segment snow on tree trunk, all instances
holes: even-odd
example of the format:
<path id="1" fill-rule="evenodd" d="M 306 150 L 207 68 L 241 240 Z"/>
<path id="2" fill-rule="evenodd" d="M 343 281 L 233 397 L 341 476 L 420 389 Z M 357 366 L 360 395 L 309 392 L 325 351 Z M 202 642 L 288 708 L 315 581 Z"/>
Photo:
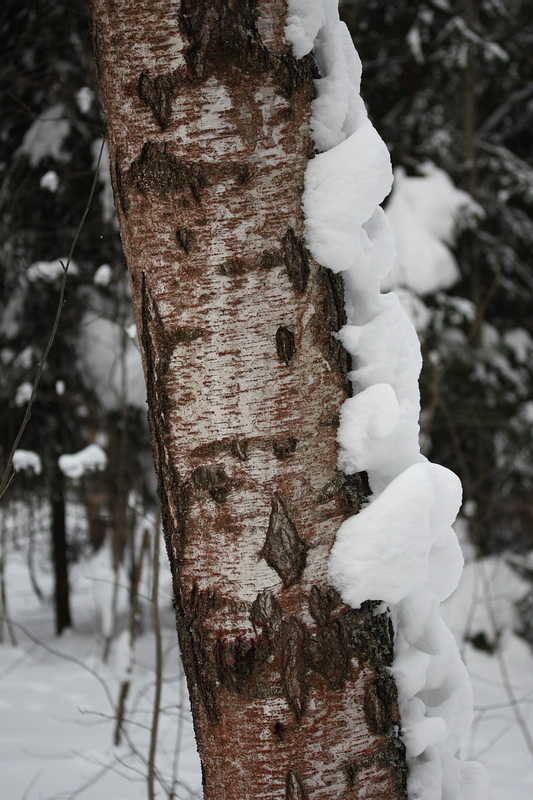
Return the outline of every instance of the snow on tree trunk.
<path id="1" fill-rule="evenodd" d="M 342 282 L 312 260 L 303 242 L 304 222 L 301 208 L 304 174 L 313 148 L 308 125 L 317 69 L 312 55 L 297 59 L 284 38 L 285 0 L 119 0 L 92 0 L 93 32 L 103 105 L 106 113 L 114 189 L 145 369 L 152 436 L 174 592 L 178 634 L 188 681 L 207 798 L 380 799 L 405 798 L 405 763 L 394 682 L 391 677 L 392 631 L 388 616 L 370 602 L 355 610 L 344 604 L 328 581 L 328 557 L 339 525 L 358 510 L 368 492 L 364 475 L 345 476 L 336 469 L 338 408 L 348 395 L 346 353 L 333 335 L 345 322 Z"/>
<path id="2" fill-rule="evenodd" d="M 372 494 L 364 507 L 340 526 L 330 559 L 330 578 L 343 600 L 359 610 L 370 600 L 387 602 L 395 628 L 393 676 L 397 682 L 403 739 L 407 750 L 408 788 L 410 800 L 482 800 L 489 794 L 487 776 L 477 763 L 463 763 L 456 757 L 461 735 L 468 730 L 472 717 L 472 691 L 453 636 L 439 616 L 439 603 L 450 595 L 459 581 L 463 559 L 452 525 L 461 505 L 461 485 L 456 475 L 422 457 L 418 442 L 420 347 L 416 333 L 395 293 L 381 294 L 380 282 L 394 265 L 394 243 L 388 222 L 380 205 L 391 188 L 392 172 L 386 147 L 368 119 L 360 94 L 361 64 L 345 26 L 339 20 L 336 0 L 288 0 L 287 38 L 300 59 L 314 52 L 320 72 L 310 125 L 318 155 L 307 164 L 303 202 L 306 221 L 306 242 L 317 261 L 345 278 L 347 323 L 338 334 L 355 365 L 349 376 L 355 393 L 341 408 L 338 440 L 341 446 L 338 463 L 348 476 L 366 472 Z"/>

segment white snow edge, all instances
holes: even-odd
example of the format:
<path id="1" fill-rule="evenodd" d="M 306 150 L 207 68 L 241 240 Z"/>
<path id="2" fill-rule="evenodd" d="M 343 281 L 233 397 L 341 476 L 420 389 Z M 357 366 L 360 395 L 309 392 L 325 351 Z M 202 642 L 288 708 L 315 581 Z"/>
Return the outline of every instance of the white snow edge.
<path id="1" fill-rule="evenodd" d="M 355 394 L 341 408 L 339 467 L 349 474 L 366 470 L 373 494 L 368 505 L 341 525 L 330 558 L 330 579 L 345 601 L 356 608 L 369 599 L 387 602 L 395 628 L 395 656 L 392 671 L 396 681 L 409 770 L 408 790 L 411 800 L 486 800 L 489 792 L 488 778 L 482 766 L 456 758 L 460 737 L 472 724 L 472 691 L 453 636 L 440 617 L 438 604 L 456 588 L 464 561 L 452 525 L 461 504 L 461 487 L 458 478 L 448 470 L 428 462 L 420 453 L 418 440 L 420 348 L 416 333 L 395 293 L 381 294 L 380 283 L 393 267 L 395 255 L 394 238 L 380 205 L 392 186 L 392 170 L 387 148 L 368 119 L 360 93 L 361 64 L 346 26 L 339 21 L 337 0 L 289 0 L 285 35 L 298 59 L 313 50 L 321 76 L 316 82 L 317 96 L 312 105 L 311 130 L 318 153 L 306 169 L 303 203 L 307 245 L 316 262 L 337 272 L 343 271 L 348 324 L 337 334 L 356 365 L 350 376 Z"/>

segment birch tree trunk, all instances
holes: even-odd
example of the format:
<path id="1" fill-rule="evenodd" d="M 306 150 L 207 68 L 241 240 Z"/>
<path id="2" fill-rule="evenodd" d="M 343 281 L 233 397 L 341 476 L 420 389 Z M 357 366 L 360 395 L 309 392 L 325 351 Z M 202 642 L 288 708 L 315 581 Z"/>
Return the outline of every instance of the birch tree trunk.
<path id="1" fill-rule="evenodd" d="M 373 800 L 405 797 L 405 768 L 394 684 L 387 670 L 393 658 L 390 621 L 370 604 L 356 612 L 343 604 L 327 580 L 327 557 L 341 521 L 357 510 L 366 493 L 364 476 L 345 477 L 336 470 L 336 431 L 339 407 L 347 395 L 346 356 L 332 334 L 344 323 L 342 284 L 311 260 L 304 245 L 301 200 L 304 172 L 313 148 L 308 127 L 316 68 L 312 56 L 296 61 L 283 38 L 285 0 L 92 0 L 94 42 L 108 131 L 112 177 L 146 375 L 151 429 L 167 547 L 173 578 L 177 629 L 190 692 L 206 800 L 367 798 Z"/>

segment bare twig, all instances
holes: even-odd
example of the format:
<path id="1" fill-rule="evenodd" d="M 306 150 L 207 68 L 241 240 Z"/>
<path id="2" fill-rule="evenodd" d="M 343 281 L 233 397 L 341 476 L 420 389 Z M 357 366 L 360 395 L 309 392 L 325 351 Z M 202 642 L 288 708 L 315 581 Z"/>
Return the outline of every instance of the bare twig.
<path id="1" fill-rule="evenodd" d="M 135 658 L 135 646 L 138 630 L 139 597 L 137 590 L 140 582 L 145 552 L 149 546 L 149 534 L 147 528 L 143 535 L 139 557 L 135 563 L 134 557 L 134 570 L 131 577 L 130 598 L 130 620 L 128 636 L 128 662 L 125 674 L 121 682 L 120 691 L 116 712 L 116 723 L 114 733 L 114 743 L 116 747 L 120 744 L 127 699 L 129 693 Z M 131 547 L 134 548 L 134 542 Z"/>
<path id="2" fill-rule="evenodd" d="M 521 709 L 521 705 L 514 692 L 505 657 L 500 642 L 495 651 L 500 671 L 502 677 L 503 687 L 506 693 L 514 715 L 520 729 L 526 745 L 531 756 L 533 756 L 533 739 Z M 496 641 L 498 637 L 498 629 L 492 601 L 490 582 L 485 572 L 484 565 L 480 560 L 479 565 L 480 571 L 485 593 L 487 598 L 487 609 L 489 618 L 492 626 Z"/>

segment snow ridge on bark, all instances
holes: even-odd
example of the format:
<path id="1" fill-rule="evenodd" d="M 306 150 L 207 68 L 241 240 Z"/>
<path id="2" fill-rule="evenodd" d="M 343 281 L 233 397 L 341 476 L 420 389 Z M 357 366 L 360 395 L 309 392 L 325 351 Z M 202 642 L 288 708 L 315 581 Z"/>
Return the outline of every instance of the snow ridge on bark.
<path id="1" fill-rule="evenodd" d="M 285 35 L 298 59 L 313 51 L 321 76 L 316 82 L 317 98 L 313 101 L 311 127 L 317 154 L 309 163 L 305 178 L 304 207 L 307 245 L 317 262 L 344 276 L 348 324 L 337 334 L 355 364 L 350 376 L 355 394 L 342 407 L 338 434 L 340 467 L 346 474 L 367 471 L 372 492 L 368 505 L 340 526 L 330 560 L 330 580 L 345 601 L 357 609 L 366 600 L 381 600 L 389 606 L 395 629 L 395 657 L 392 671 L 398 687 L 403 737 L 407 750 L 409 770 L 409 795 L 412 800 L 479 800 L 488 796 L 487 775 L 478 764 L 460 761 L 456 756 L 460 736 L 471 726 L 472 700 L 469 679 L 452 635 L 439 616 L 439 604 L 456 588 L 462 568 L 462 556 L 452 525 L 461 504 L 461 485 L 455 474 L 424 459 L 418 443 L 420 348 L 415 330 L 394 293 L 381 294 L 380 282 L 394 264 L 394 240 L 383 210 L 379 206 L 392 186 L 392 171 L 386 147 L 368 119 L 360 93 L 361 64 L 345 25 L 339 19 L 336 0 L 289 0 Z"/>

